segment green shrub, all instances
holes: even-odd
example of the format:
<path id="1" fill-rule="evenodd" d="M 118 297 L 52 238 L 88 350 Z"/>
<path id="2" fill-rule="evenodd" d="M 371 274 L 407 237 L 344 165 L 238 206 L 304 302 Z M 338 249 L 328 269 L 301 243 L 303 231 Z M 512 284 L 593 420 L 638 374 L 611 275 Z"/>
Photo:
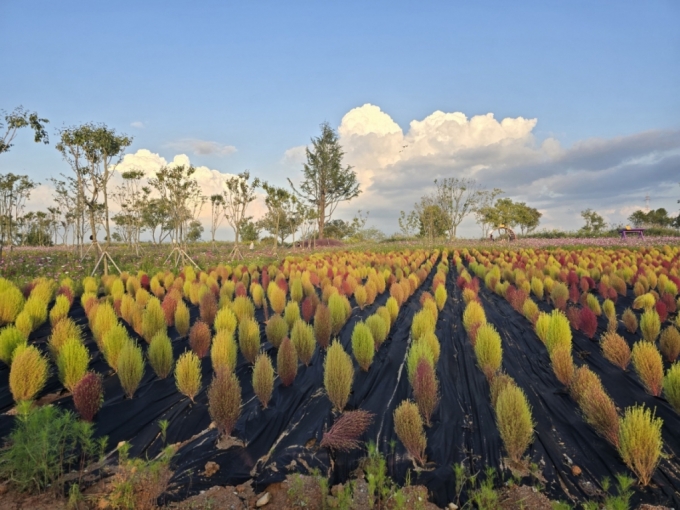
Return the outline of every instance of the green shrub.
<path id="1" fill-rule="evenodd" d="M 172 372 L 174 361 L 172 343 L 166 331 L 159 331 L 152 339 L 147 351 L 147 355 L 150 364 L 157 376 L 161 379 L 165 379 Z"/>
<path id="2" fill-rule="evenodd" d="M 328 306 L 331 317 L 332 335 L 338 335 L 347 320 L 347 315 L 344 302 L 342 298 L 339 294 L 332 294 L 329 299 Z"/>
<path id="3" fill-rule="evenodd" d="M 239 417 L 241 405 L 241 388 L 237 376 L 231 371 L 224 369 L 220 369 L 216 373 L 208 389 L 208 401 L 209 413 L 213 421 L 215 421 L 219 433 L 226 437 L 230 435 Z"/>
<path id="4" fill-rule="evenodd" d="M 133 398 L 135 392 L 144 374 L 144 362 L 142 350 L 134 341 L 128 341 L 122 348 L 119 353 L 117 361 L 117 372 L 122 387 L 125 393 L 128 398 Z"/>
<path id="5" fill-rule="evenodd" d="M 616 315 L 615 304 L 611 299 L 607 299 L 603 302 L 602 309 L 606 317 L 611 321 L 616 321 Z"/>
<path id="6" fill-rule="evenodd" d="M 14 352 L 18 346 L 27 344 L 27 337 L 14 326 L 8 326 L 0 330 L 0 360 L 6 364 L 11 365 Z"/>
<path id="7" fill-rule="evenodd" d="M 90 358 L 88 349 L 76 338 L 70 338 L 62 347 L 59 352 L 56 362 L 60 381 L 68 391 L 73 392 L 74 386 L 86 375 Z"/>
<path id="8" fill-rule="evenodd" d="M 387 335 L 390 332 L 392 323 L 391 315 L 389 311 L 386 306 L 380 306 L 376 311 L 376 315 L 380 316 L 384 321 L 386 325 L 387 329 Z"/>
<path id="9" fill-rule="evenodd" d="M 430 346 L 423 342 L 413 342 L 409 350 L 407 356 L 407 373 L 409 382 L 413 385 L 417 367 L 420 360 L 424 358 L 434 367 L 435 363 L 434 359 L 435 355 Z"/>
<path id="10" fill-rule="evenodd" d="M 47 321 L 48 315 L 48 303 L 37 297 L 29 297 L 24 306 L 22 313 L 26 313 L 31 317 L 32 325 L 32 330 L 35 330 Z"/>
<path id="11" fill-rule="evenodd" d="M 56 297 L 55 303 L 49 313 L 50 324 L 54 327 L 58 322 L 67 317 L 69 311 L 71 306 L 71 303 L 68 298 L 64 295 L 60 295 Z"/>
<path id="12" fill-rule="evenodd" d="M 240 321 L 238 329 L 239 339 L 239 348 L 246 360 L 250 363 L 254 363 L 257 356 L 260 350 L 260 331 L 258 323 L 252 318 L 246 318 L 242 321 Z"/>
<path id="13" fill-rule="evenodd" d="M 260 402 L 265 409 L 267 408 L 273 391 L 274 379 L 274 370 L 269 356 L 265 353 L 259 353 L 254 364 L 252 378 L 252 384 L 254 392 Z"/>
<path id="14" fill-rule="evenodd" d="M 195 397 L 201 389 L 202 380 L 201 361 L 199 357 L 192 351 L 187 351 L 178 358 L 175 368 L 175 378 L 177 387 L 180 392 L 189 398 L 193 402 Z"/>
<path id="15" fill-rule="evenodd" d="M 531 282 L 531 290 L 538 299 L 542 300 L 544 296 L 544 288 L 543 281 L 536 277 L 532 277 Z"/>
<path id="16" fill-rule="evenodd" d="M 522 312 L 525 317 L 534 325 L 539 317 L 540 311 L 537 304 L 531 299 L 527 298 L 523 303 Z"/>
<path id="17" fill-rule="evenodd" d="M 14 325 L 25 337 L 29 337 L 33 330 L 33 320 L 28 312 L 22 311 L 16 318 Z"/>
<path id="18" fill-rule="evenodd" d="M 236 316 L 239 323 L 245 320 L 254 318 L 255 312 L 254 304 L 252 302 L 248 297 L 241 296 L 237 296 L 234 300 L 231 305 L 232 310 Z"/>
<path id="19" fill-rule="evenodd" d="M 535 323 L 534 328 L 537 335 L 541 341 L 545 344 L 547 341 L 548 331 L 550 326 L 551 320 L 551 315 L 544 312 L 540 312 Z"/>
<path id="20" fill-rule="evenodd" d="M 280 345 L 282 340 L 287 336 L 288 336 L 289 330 L 288 324 L 284 318 L 277 314 L 270 317 L 265 326 L 265 333 L 268 341 L 277 349 Z"/>
<path id="21" fill-rule="evenodd" d="M 269 285 L 268 291 L 267 292 L 271 308 L 276 314 L 283 315 L 286 304 L 286 294 L 276 283 L 272 281 Z"/>
<path id="22" fill-rule="evenodd" d="M 486 323 L 479 327 L 474 348 L 478 364 L 480 368 L 484 373 L 489 381 L 491 381 L 500 368 L 502 361 L 502 350 L 501 339 L 499 334 L 493 325 Z"/>
<path id="23" fill-rule="evenodd" d="M 393 296 L 387 299 L 385 306 L 390 315 L 391 319 L 390 329 L 394 324 L 397 319 L 400 307 L 399 303 Z"/>
<path id="24" fill-rule="evenodd" d="M 388 323 L 385 322 L 384 318 L 377 314 L 375 314 L 370 316 L 366 319 L 365 324 L 369 328 L 374 341 L 374 346 L 376 351 L 380 349 L 381 344 L 385 341 L 388 333 Z"/>
<path id="25" fill-rule="evenodd" d="M 84 293 L 91 293 L 98 294 L 99 290 L 99 284 L 94 277 L 88 276 L 83 279 L 82 285 Z"/>
<path id="26" fill-rule="evenodd" d="M 586 299 L 586 304 L 596 316 L 600 316 L 602 313 L 602 309 L 598 299 L 595 295 L 588 293 Z"/>
<path id="27" fill-rule="evenodd" d="M 495 409 L 496 404 L 498 397 L 503 390 L 507 387 L 511 385 L 516 385 L 515 381 L 508 374 L 501 372 L 496 375 L 490 384 L 490 394 L 492 407 Z"/>
<path id="28" fill-rule="evenodd" d="M 417 339 L 415 343 L 424 343 L 428 347 L 431 352 L 433 356 L 433 363 L 435 367 L 438 362 L 440 356 L 441 348 L 438 338 L 434 332 L 426 333 L 418 339 Z"/>
<path id="29" fill-rule="evenodd" d="M 231 333 L 232 335 L 236 332 L 238 321 L 235 315 L 230 308 L 225 307 L 219 310 L 216 315 L 214 321 L 214 328 L 216 332 L 226 331 Z"/>
<path id="30" fill-rule="evenodd" d="M 619 417 L 614 403 L 604 389 L 601 384 L 591 384 L 585 388 L 579 401 L 580 407 L 584 414 L 585 421 L 592 426 L 595 430 L 616 447 L 618 447 L 619 435 Z"/>
<path id="31" fill-rule="evenodd" d="M 640 319 L 639 325 L 642 336 L 645 341 L 652 343 L 654 343 L 659 335 L 661 327 L 660 319 L 658 314 L 655 309 L 645 310 Z"/>
<path id="32" fill-rule="evenodd" d="M 477 301 L 470 301 L 466 306 L 463 313 L 463 325 L 472 343 L 474 344 L 476 340 L 476 331 L 481 325 L 486 323 L 486 316 L 482 305 Z"/>
<path id="33" fill-rule="evenodd" d="M 440 285 L 436 288 L 434 297 L 439 311 L 442 311 L 447 299 L 447 291 L 443 285 Z"/>
<path id="34" fill-rule="evenodd" d="M 118 371 L 118 362 L 119 354 L 125 346 L 132 343 L 127 330 L 122 324 L 117 324 L 104 335 L 102 352 L 107 363 L 114 371 Z"/>
<path id="35" fill-rule="evenodd" d="M 358 285 L 355 289 L 353 294 L 358 307 L 363 310 L 366 304 L 367 300 L 367 293 L 366 288 L 362 285 Z"/>
<path id="36" fill-rule="evenodd" d="M 560 382 L 567 387 L 570 385 L 573 378 L 575 369 L 571 352 L 567 347 L 561 346 L 557 346 L 552 352 L 550 356 L 552 368 L 555 375 Z"/>
<path id="37" fill-rule="evenodd" d="M 642 406 L 633 406 L 626 409 L 620 423 L 619 432 L 619 452 L 624 462 L 638 478 L 642 486 L 648 485 L 660 459 L 663 443 L 661 431 L 663 423 L 661 419 L 655 417 L 652 411 Z"/>
<path id="38" fill-rule="evenodd" d="M 332 332 L 332 320 L 331 313 L 328 307 L 321 303 L 316 306 L 314 318 L 314 332 L 317 343 L 324 349 L 326 349 L 330 343 L 330 340 Z"/>
<path id="39" fill-rule="evenodd" d="M 546 341 L 546 347 L 549 354 L 557 347 L 563 347 L 567 349 L 571 352 L 572 344 L 572 336 L 570 323 L 566 315 L 559 310 L 553 310 L 550 316 L 550 321 L 547 332 Z"/>
<path id="40" fill-rule="evenodd" d="M 436 319 L 427 310 L 423 309 L 416 313 L 413 318 L 411 325 L 411 338 L 416 340 L 423 336 L 426 333 L 435 331 L 436 323 Z"/>
<path id="41" fill-rule="evenodd" d="M 680 413 L 680 363 L 674 363 L 667 371 L 664 378 L 663 387 L 665 397 L 677 412 Z"/>
<path id="42" fill-rule="evenodd" d="M 425 463 L 426 436 L 424 432 L 423 423 L 418 406 L 413 402 L 406 400 L 401 403 L 394 411 L 394 418 L 395 432 L 413 459 L 422 467 Z"/>
<path id="43" fill-rule="evenodd" d="M 370 328 L 365 324 L 360 322 L 355 325 L 353 330 L 351 339 L 352 345 L 352 350 L 355 358 L 363 371 L 368 371 L 373 359 L 375 352 L 375 345 Z"/>
<path id="44" fill-rule="evenodd" d="M 184 301 L 180 300 L 177 304 L 175 311 L 174 317 L 174 321 L 175 327 L 178 332 L 180 337 L 184 337 L 188 334 L 190 327 L 190 315 L 189 310 Z"/>
<path id="45" fill-rule="evenodd" d="M 33 345 L 26 346 L 20 345 L 14 352 L 9 378 L 9 386 L 15 402 L 17 402 L 33 400 L 38 393 L 42 390 L 47 380 L 49 373 L 49 365 L 47 359 L 41 355 L 40 351 Z"/>
<path id="46" fill-rule="evenodd" d="M 314 353 L 316 345 L 313 327 L 302 320 L 298 319 L 293 326 L 291 330 L 291 341 L 292 341 L 300 361 L 308 366 Z"/>
<path id="47" fill-rule="evenodd" d="M 324 365 L 324 386 L 330 401 L 338 411 L 342 412 L 347 404 L 352 385 L 354 374 L 354 370 L 351 358 L 344 350 L 341 344 L 336 339 L 328 349 Z"/>
<path id="48" fill-rule="evenodd" d="M 659 346 L 662 353 L 667 360 L 673 364 L 680 354 L 680 332 L 673 326 L 668 326 L 662 331 Z"/>
<path id="49" fill-rule="evenodd" d="M 663 384 L 663 363 L 661 355 L 654 344 L 646 341 L 637 341 L 633 347 L 632 352 L 632 362 L 638 376 L 649 393 L 655 396 L 660 396 Z"/>
<path id="50" fill-rule="evenodd" d="M 213 339 L 211 350 L 210 352 L 212 365 L 215 372 L 221 369 L 225 369 L 229 371 L 234 371 L 236 367 L 238 348 L 234 338 L 233 333 L 226 330 L 222 330 L 217 333 Z"/>
<path id="51" fill-rule="evenodd" d="M 107 303 L 103 303 L 97 307 L 91 327 L 92 332 L 98 346 L 101 350 L 104 335 L 112 328 L 118 324 L 118 318 L 112 306 Z"/>
<path id="52" fill-rule="evenodd" d="M 79 469 L 93 459 L 97 453 L 97 443 L 94 439 L 91 424 L 77 420 L 73 414 L 67 411 L 62 411 L 51 405 L 33 408 L 26 414 L 18 416 L 14 428 L 9 437 L 8 447 L 0 451 L 0 479 L 9 480 L 12 487 L 20 492 L 40 492 L 63 482 L 63 475 L 73 469 Z"/>
<path id="53" fill-rule="evenodd" d="M 277 357 L 277 371 L 281 381 L 284 386 L 290 386 L 294 381 L 297 374 L 298 364 L 298 356 L 295 347 L 290 339 L 286 337 L 282 341 L 278 350 Z"/>
<path id="54" fill-rule="evenodd" d="M 165 332 L 167 327 L 164 313 L 160 302 L 156 297 L 152 297 L 147 304 L 142 315 L 142 323 L 143 337 L 148 344 L 159 332 Z"/>
<path id="55" fill-rule="evenodd" d="M 23 309 L 25 302 L 24 296 L 20 289 L 5 280 L 7 283 L 4 289 L 0 294 L 0 326 L 12 323 L 16 321 L 17 317 Z"/>
<path id="56" fill-rule="evenodd" d="M 495 407 L 496 417 L 498 428 L 510 461 L 516 464 L 520 462 L 522 456 L 532 441 L 534 424 L 532 420 L 531 408 L 524 392 L 517 386 L 513 384 L 508 386 L 498 394 Z"/>
<path id="57" fill-rule="evenodd" d="M 52 329 L 48 342 L 48 348 L 53 359 L 55 360 L 61 347 L 69 338 L 78 338 L 82 343 L 82 329 L 73 320 L 67 317 L 56 324 Z"/>

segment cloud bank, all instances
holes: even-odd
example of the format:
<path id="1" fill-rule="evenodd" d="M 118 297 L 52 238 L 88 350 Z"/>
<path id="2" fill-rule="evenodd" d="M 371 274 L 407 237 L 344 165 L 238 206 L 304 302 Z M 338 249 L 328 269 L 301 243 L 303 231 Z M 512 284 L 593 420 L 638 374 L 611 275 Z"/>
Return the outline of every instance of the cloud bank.
<path id="1" fill-rule="evenodd" d="M 184 138 L 167 144 L 168 148 L 181 152 L 190 152 L 196 155 L 210 155 L 227 156 L 237 151 L 236 147 L 231 145 L 221 144 L 217 142 L 190 138 Z"/>
<path id="2" fill-rule="evenodd" d="M 364 191 L 360 197 L 344 207 L 345 211 L 369 208 L 373 223 L 389 233 L 396 231 L 399 211 L 410 209 L 420 196 L 432 189 L 434 179 L 448 177 L 471 177 L 489 188 L 500 187 L 512 198 L 525 201 L 543 212 L 542 227 L 576 229 L 581 226 L 580 211 L 588 207 L 601 211 L 609 222 L 623 222 L 630 212 L 643 205 L 645 195 L 651 195 L 653 208 L 665 206 L 674 212 L 680 177 L 680 130 L 649 131 L 616 138 L 583 140 L 565 149 L 555 137 L 538 141 L 533 133 L 538 120 L 520 117 L 497 120 L 492 113 L 470 117 L 460 112 L 451 113 L 436 111 L 423 119 L 411 121 L 406 131 L 376 105 L 366 104 L 349 111 L 342 119 L 338 131 L 348 164 L 354 166 Z M 479 233 L 472 220 L 463 223 L 462 235 L 475 237 Z M 288 152 L 300 150 L 296 146 Z"/>

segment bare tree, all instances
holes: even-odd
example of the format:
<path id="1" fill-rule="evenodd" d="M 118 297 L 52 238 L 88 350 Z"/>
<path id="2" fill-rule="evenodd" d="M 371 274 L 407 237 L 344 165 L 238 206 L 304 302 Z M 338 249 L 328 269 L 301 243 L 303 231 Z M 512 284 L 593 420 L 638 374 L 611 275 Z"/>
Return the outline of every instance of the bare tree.
<path id="1" fill-rule="evenodd" d="M 224 209 L 227 222 L 233 228 L 235 235 L 234 247 L 229 257 L 242 259 L 243 256 L 239 249 L 240 231 L 242 225 L 242 221 L 246 216 L 246 212 L 248 207 L 256 198 L 255 190 L 260 186 L 260 181 L 257 177 L 250 183 L 250 173 L 246 171 L 234 176 L 228 178 L 225 182 L 226 189 L 224 193 L 225 203 Z"/>
<path id="2" fill-rule="evenodd" d="M 480 199 L 480 189 L 477 183 L 474 179 L 450 177 L 441 180 L 435 179 L 436 190 L 435 195 L 437 203 L 443 212 L 446 218 L 446 228 L 450 242 L 456 237 L 458 227 L 465 217 L 474 211 L 478 204 Z"/>

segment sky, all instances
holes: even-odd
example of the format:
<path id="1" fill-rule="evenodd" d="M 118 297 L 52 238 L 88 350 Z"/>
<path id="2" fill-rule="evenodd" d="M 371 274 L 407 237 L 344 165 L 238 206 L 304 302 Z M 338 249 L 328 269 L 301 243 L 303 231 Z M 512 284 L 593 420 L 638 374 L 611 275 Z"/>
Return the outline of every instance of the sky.
<path id="1" fill-rule="evenodd" d="M 0 90 L 0 108 L 9 111 L 20 105 L 49 119 L 50 145 L 34 144 L 28 131 L 19 134 L 11 151 L 0 156 L 0 172 L 23 173 L 44 184 L 34 192 L 31 208 L 45 208 L 51 197 L 47 179 L 70 171 L 54 147 L 58 128 L 99 121 L 135 138 L 120 169 L 136 167 L 151 175 L 164 164 L 189 162 L 200 169 L 199 178 L 206 194 L 220 188 L 220 178 L 246 170 L 278 186 L 300 179 L 305 148 L 325 121 L 338 131 L 347 162 L 353 166 L 363 187 L 360 197 L 338 208 L 337 217 L 351 219 L 359 208 L 370 212 L 368 225 L 389 234 L 398 231 L 397 217 L 432 188 L 434 178 L 471 177 L 487 188 L 501 187 L 507 197 L 525 202 L 543 212 L 541 228 L 578 229 L 583 223 L 579 211 L 593 207 L 611 224 L 621 223 L 650 196 L 650 206 L 677 213 L 680 185 L 680 4 L 673 0 L 579 2 L 575 1 L 471 2 L 436 1 L 254 2 L 202 1 L 47 2 L 0 0 L 0 47 L 4 48 Z M 470 217 L 458 233 L 473 238 L 481 233 Z M 227 239 L 231 234 L 224 227 L 218 235 Z"/>

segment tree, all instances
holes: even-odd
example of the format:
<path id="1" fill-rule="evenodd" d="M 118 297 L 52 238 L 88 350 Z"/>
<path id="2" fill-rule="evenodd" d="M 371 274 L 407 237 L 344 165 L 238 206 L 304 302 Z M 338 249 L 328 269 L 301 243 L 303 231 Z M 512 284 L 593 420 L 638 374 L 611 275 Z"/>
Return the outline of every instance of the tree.
<path id="1" fill-rule="evenodd" d="M 81 227 L 84 223 L 83 209 L 78 209 L 77 191 L 74 185 L 77 182 L 71 178 L 66 178 L 66 182 L 53 178 L 49 178 L 54 187 L 53 192 L 53 200 L 57 205 L 62 214 L 60 224 L 62 231 L 62 243 L 66 246 L 69 231 L 74 225 L 73 244 L 74 247 L 84 235 Z"/>
<path id="2" fill-rule="evenodd" d="M 426 238 L 432 243 L 438 238 L 444 237 L 448 233 L 449 219 L 443 210 L 437 203 L 434 197 L 424 196 L 419 203 L 415 204 L 414 209 L 418 217 L 419 229 L 419 236 Z"/>
<path id="3" fill-rule="evenodd" d="M 210 196 L 211 210 L 211 241 L 214 247 L 215 245 L 215 235 L 217 230 L 224 219 L 224 208 L 225 202 L 223 194 L 214 194 Z"/>
<path id="4" fill-rule="evenodd" d="M 197 242 L 201 240 L 202 234 L 204 230 L 202 223 L 198 220 L 194 219 L 189 223 L 186 235 L 186 240 L 189 242 Z"/>
<path id="5" fill-rule="evenodd" d="M 542 213 L 536 209 L 526 205 L 523 201 L 519 203 L 515 203 L 515 209 L 514 214 L 516 223 L 520 228 L 522 236 L 530 233 L 538 227 Z"/>
<path id="6" fill-rule="evenodd" d="M 660 208 L 655 210 L 651 210 L 646 213 L 641 210 L 636 211 L 627 219 L 637 227 L 646 225 L 662 227 L 666 227 L 670 226 L 674 223 L 675 219 L 668 216 L 668 211 L 664 208 Z"/>
<path id="7" fill-rule="evenodd" d="M 76 184 L 79 209 L 83 204 L 89 215 L 91 236 L 100 253 L 104 252 L 97 242 L 97 224 L 96 219 L 99 212 L 103 213 L 103 223 L 105 228 L 107 245 L 110 241 L 110 233 L 108 195 L 108 184 L 111 177 L 113 167 L 120 161 L 125 150 L 132 142 L 131 138 L 124 135 L 119 135 L 112 129 L 103 124 L 88 123 L 78 126 L 61 129 L 60 134 L 60 141 L 56 147 L 71 167 L 76 175 Z M 104 258 L 104 274 L 108 273 L 108 260 Z M 101 193 L 103 202 L 98 202 Z"/>
<path id="8" fill-rule="evenodd" d="M 23 213 L 26 202 L 30 197 L 31 192 L 35 189 L 36 183 L 31 180 L 25 175 L 17 175 L 10 173 L 4 175 L 0 175 L 0 260 L 6 243 L 13 243 L 16 239 L 16 231 L 20 217 Z"/>
<path id="9" fill-rule="evenodd" d="M 118 228 L 118 233 L 122 240 L 135 248 L 138 255 L 139 252 L 140 235 L 144 228 L 144 210 L 145 206 L 148 202 L 151 191 L 149 187 L 141 185 L 144 177 L 144 172 L 140 170 L 131 170 L 122 173 L 123 183 L 117 187 L 113 196 L 120 206 L 120 212 L 113 217 L 114 223 Z"/>
<path id="10" fill-rule="evenodd" d="M 585 220 L 585 225 L 579 231 L 587 235 L 596 235 L 603 231 L 607 227 L 604 218 L 595 211 L 590 208 L 581 211 L 581 217 Z"/>
<path id="11" fill-rule="evenodd" d="M 171 239 L 180 246 L 186 242 L 191 222 L 197 217 L 205 202 L 206 198 L 202 193 L 199 184 L 194 176 L 195 170 L 194 166 L 178 165 L 162 167 L 157 173 L 155 178 L 149 179 L 149 184 L 158 191 L 161 199 L 167 208 L 169 225 L 171 225 Z"/>
<path id="12" fill-rule="evenodd" d="M 229 258 L 244 258 L 239 249 L 240 231 L 243 220 L 246 216 L 246 212 L 248 207 L 256 198 L 255 190 L 260 186 L 260 181 L 257 177 L 250 183 L 250 172 L 246 171 L 235 176 L 228 178 L 225 182 L 225 193 L 224 191 L 225 203 L 224 210 L 227 221 L 234 231 L 235 235 L 234 247 Z"/>
<path id="13" fill-rule="evenodd" d="M 342 162 L 344 153 L 339 143 L 337 135 L 327 122 L 321 125 L 321 136 L 312 139 L 313 150 L 306 149 L 307 162 L 303 166 L 303 179 L 298 191 L 289 178 L 288 180 L 295 194 L 313 206 L 317 210 L 318 234 L 320 239 L 324 239 L 324 230 L 326 223 L 330 221 L 335 210 L 340 202 L 347 201 L 357 197 L 361 192 L 356 174 L 350 166 L 343 167 Z"/>
<path id="14" fill-rule="evenodd" d="M 475 179 L 450 177 L 439 180 L 435 180 L 436 189 L 435 193 L 436 201 L 443 214 L 445 221 L 445 229 L 448 233 L 449 241 L 453 240 L 456 236 L 458 227 L 465 217 L 474 211 L 478 205 L 481 198 L 479 187 Z"/>
<path id="15" fill-rule="evenodd" d="M 259 240 L 260 233 L 261 227 L 258 226 L 257 222 L 253 222 L 251 217 L 247 217 L 242 220 L 240 227 L 240 231 L 241 239 L 245 242 L 255 242 Z"/>
<path id="16" fill-rule="evenodd" d="M 48 134 L 44 125 L 50 122 L 45 118 L 40 118 L 36 112 L 30 113 L 22 107 L 20 105 L 9 114 L 3 110 L 4 118 L 4 123 L 0 122 L 0 134 L 4 128 L 4 133 L 0 139 L 0 154 L 7 152 L 12 146 L 12 142 L 16 136 L 18 130 L 27 127 L 33 130 L 34 134 L 34 141 L 38 143 L 42 142 L 48 145 L 49 141 Z"/>
<path id="17" fill-rule="evenodd" d="M 474 212 L 476 221 L 480 226 L 482 230 L 482 237 L 487 238 L 491 230 L 494 226 L 492 222 L 489 221 L 491 216 L 489 212 L 493 207 L 496 197 L 504 193 L 502 189 L 496 188 L 492 190 L 481 190 L 479 193 L 479 200 Z"/>
<path id="18" fill-rule="evenodd" d="M 263 228 L 272 234 L 274 238 L 273 253 L 277 252 L 278 239 L 280 234 L 283 233 L 281 237 L 282 244 L 290 232 L 290 223 L 288 217 L 290 213 L 290 204 L 292 197 L 291 193 L 285 189 L 271 185 L 266 182 L 262 182 L 262 187 L 266 194 L 265 201 L 267 212 L 260 224 Z"/>
<path id="19" fill-rule="evenodd" d="M 419 219 L 417 214 L 413 209 L 410 213 L 406 214 L 406 212 L 402 210 L 399 217 L 398 221 L 401 232 L 403 236 L 409 238 L 414 236 L 418 229 L 419 225 Z"/>
<path id="20" fill-rule="evenodd" d="M 151 199 L 144 203 L 142 210 L 142 223 L 144 227 L 148 228 L 151 234 L 154 244 L 160 244 L 171 234 L 173 227 L 170 217 L 169 203 L 159 198 Z M 156 230 L 159 229 L 158 240 L 156 238 Z"/>

